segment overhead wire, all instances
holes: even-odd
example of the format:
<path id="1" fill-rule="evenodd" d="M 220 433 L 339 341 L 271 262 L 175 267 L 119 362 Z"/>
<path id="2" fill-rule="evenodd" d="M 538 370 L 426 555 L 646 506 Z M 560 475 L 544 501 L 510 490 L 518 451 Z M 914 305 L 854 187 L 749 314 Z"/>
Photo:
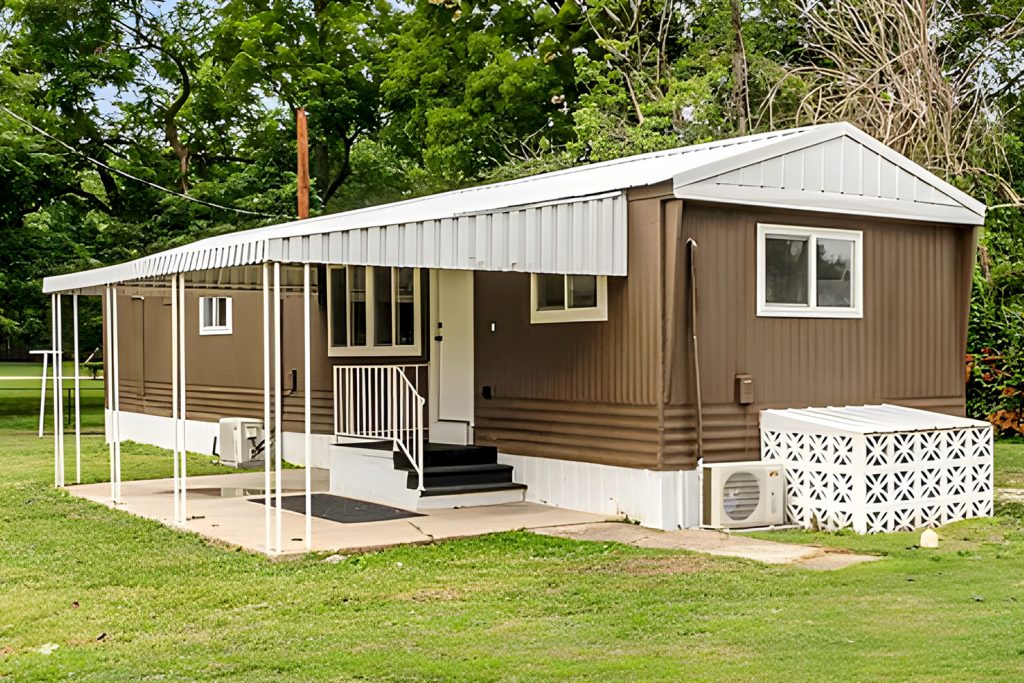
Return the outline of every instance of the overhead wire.
<path id="1" fill-rule="evenodd" d="M 184 200 L 218 210 L 229 211 L 245 215 L 263 218 L 273 219 L 284 218 L 291 219 L 295 217 L 282 214 L 272 214 L 229 206 L 191 196 L 138 177 L 103 162 L 76 148 L 29 121 L 5 106 L 0 105 L 0 110 L 12 118 L 27 126 L 39 135 L 55 142 L 77 156 L 120 177 L 139 183 L 158 191 L 166 193 Z"/>

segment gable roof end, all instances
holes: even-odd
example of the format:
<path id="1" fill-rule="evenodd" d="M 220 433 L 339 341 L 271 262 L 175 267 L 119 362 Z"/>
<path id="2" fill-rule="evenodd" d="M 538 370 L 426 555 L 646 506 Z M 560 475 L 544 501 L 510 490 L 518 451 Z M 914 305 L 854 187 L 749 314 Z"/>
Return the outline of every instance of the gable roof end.
<path id="1" fill-rule="evenodd" d="M 984 205 L 917 164 L 848 123 L 837 123 L 808 129 L 800 135 L 777 140 L 767 145 L 740 151 L 732 156 L 680 172 L 673 177 L 674 194 L 681 198 L 730 203 L 967 225 L 983 225 L 986 209 Z"/>

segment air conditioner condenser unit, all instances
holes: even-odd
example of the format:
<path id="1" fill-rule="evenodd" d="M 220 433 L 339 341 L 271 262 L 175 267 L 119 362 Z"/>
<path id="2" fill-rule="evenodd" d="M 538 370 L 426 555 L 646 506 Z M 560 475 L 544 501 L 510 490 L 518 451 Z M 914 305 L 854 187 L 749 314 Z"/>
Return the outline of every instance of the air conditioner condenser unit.
<path id="1" fill-rule="evenodd" d="M 783 467 L 777 463 L 749 462 L 719 463 L 704 465 L 702 473 L 703 483 L 703 525 L 712 528 L 745 528 L 782 525 L 785 519 L 784 495 L 785 491 L 785 481 Z"/>
<path id="2" fill-rule="evenodd" d="M 254 467 L 262 463 L 264 450 L 262 444 L 264 433 L 262 421 L 254 419 L 238 417 L 220 418 L 219 425 L 219 442 L 220 464 L 239 468 Z"/>

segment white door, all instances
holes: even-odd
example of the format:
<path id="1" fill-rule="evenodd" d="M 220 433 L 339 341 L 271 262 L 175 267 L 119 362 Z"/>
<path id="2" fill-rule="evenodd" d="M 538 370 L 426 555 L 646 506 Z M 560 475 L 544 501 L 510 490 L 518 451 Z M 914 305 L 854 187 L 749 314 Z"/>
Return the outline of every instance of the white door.
<path id="1" fill-rule="evenodd" d="M 432 293 L 432 347 L 430 376 L 432 388 L 430 439 L 435 442 L 465 444 L 471 443 L 474 407 L 473 274 L 469 271 L 438 270 Z"/>

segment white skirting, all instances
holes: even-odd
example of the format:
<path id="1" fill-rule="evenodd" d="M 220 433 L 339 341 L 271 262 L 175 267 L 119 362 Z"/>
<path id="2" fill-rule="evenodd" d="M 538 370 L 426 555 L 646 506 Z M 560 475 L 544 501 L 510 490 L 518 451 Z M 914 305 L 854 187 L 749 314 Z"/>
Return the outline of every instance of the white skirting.
<path id="1" fill-rule="evenodd" d="M 699 478 L 696 470 L 676 471 L 655 471 L 499 453 L 499 462 L 514 466 L 514 481 L 527 485 L 526 500 L 563 508 L 612 516 L 624 516 L 647 527 L 667 530 L 699 526 Z M 357 467 L 352 459 L 342 475 L 335 461 L 340 455 L 331 453 L 332 435 L 313 434 L 311 461 L 313 467 L 332 469 L 331 490 L 339 494 L 376 500 L 400 506 L 410 494 L 402 484 L 405 474 L 393 471 L 390 455 L 380 458 L 381 468 Z M 173 422 L 171 418 L 121 411 L 121 439 L 172 449 L 173 445 Z M 186 447 L 191 452 L 212 455 L 214 440 L 219 431 L 217 422 L 187 420 Z M 292 464 L 302 464 L 304 443 L 303 433 L 285 432 L 283 441 L 284 459 Z M 388 490 L 396 488 L 394 501 L 380 489 L 386 473 Z M 107 410 L 108 429 L 110 415 Z"/>
<path id="2" fill-rule="evenodd" d="M 527 485 L 526 497 L 528 501 L 597 514 L 622 515 L 647 527 L 667 530 L 699 526 L 699 478 L 696 470 L 674 471 L 656 471 L 499 453 L 499 462 L 514 466 L 514 480 Z"/>
<path id="3" fill-rule="evenodd" d="M 120 419 L 121 435 L 122 441 L 133 441 L 169 449 L 173 449 L 173 418 L 122 411 Z M 186 425 L 186 449 L 191 452 L 207 455 L 213 455 L 214 439 L 219 437 L 219 425 L 215 422 L 202 421 L 189 419 Z M 299 432 L 285 432 L 283 436 L 284 460 L 293 464 L 302 465 L 304 456 L 304 434 Z M 328 452 L 332 437 L 328 435 L 312 434 L 311 463 L 312 467 L 327 468 L 329 463 Z M 106 434 L 110 433 L 110 420 L 111 414 L 109 409 L 106 413 Z"/>

